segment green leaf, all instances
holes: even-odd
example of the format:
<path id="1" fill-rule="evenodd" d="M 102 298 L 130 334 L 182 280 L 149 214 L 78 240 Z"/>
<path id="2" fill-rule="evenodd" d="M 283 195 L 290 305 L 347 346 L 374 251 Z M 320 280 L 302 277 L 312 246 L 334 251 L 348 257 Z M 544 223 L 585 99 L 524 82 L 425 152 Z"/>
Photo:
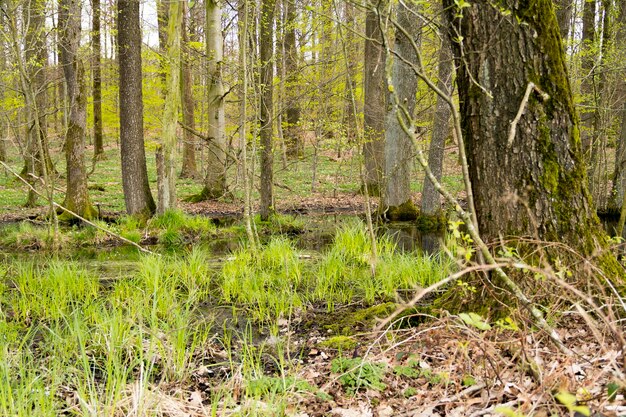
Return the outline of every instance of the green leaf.
<path id="1" fill-rule="evenodd" d="M 509 407 L 502 406 L 498 406 L 493 410 L 497 413 L 499 413 L 507 417 L 524 417 L 524 414 L 522 414 L 516 411 Z"/>
<path id="2" fill-rule="evenodd" d="M 581 406 L 577 405 L 577 400 L 576 396 L 566 391 L 562 391 L 555 395 L 555 398 L 571 412 L 577 412 L 585 416 L 590 416 L 592 411 L 586 406 Z"/>
<path id="3" fill-rule="evenodd" d="M 620 387 L 620 385 L 614 382 L 610 382 L 607 386 L 607 396 L 609 401 L 611 402 L 615 400 L 618 391 Z"/>
<path id="4" fill-rule="evenodd" d="M 474 327 L 480 330 L 487 330 L 491 329 L 490 324 L 485 321 L 481 316 L 475 313 L 462 313 L 458 315 L 466 325 Z"/>

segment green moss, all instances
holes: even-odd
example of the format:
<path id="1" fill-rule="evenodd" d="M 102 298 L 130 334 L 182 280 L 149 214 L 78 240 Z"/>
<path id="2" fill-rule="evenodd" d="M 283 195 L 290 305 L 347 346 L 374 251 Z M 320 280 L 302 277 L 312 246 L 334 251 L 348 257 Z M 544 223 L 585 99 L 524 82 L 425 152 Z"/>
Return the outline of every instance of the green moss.
<path id="1" fill-rule="evenodd" d="M 387 220 L 392 221 L 412 221 L 417 219 L 419 215 L 419 210 L 411 200 L 409 200 L 398 206 L 389 206 L 385 207 L 383 212 L 381 212 L 381 216 Z"/>
<path id="2" fill-rule="evenodd" d="M 396 304 L 392 302 L 380 304 L 367 308 L 351 312 L 347 312 L 342 315 L 336 313 L 329 317 L 329 322 L 321 326 L 335 334 L 346 336 L 354 334 L 363 329 L 368 329 L 372 327 L 376 318 L 384 318 L 396 310 Z"/>
<path id="3" fill-rule="evenodd" d="M 416 220 L 417 228 L 421 231 L 427 232 L 434 231 L 442 231 L 446 229 L 448 223 L 448 219 L 445 213 L 441 210 L 436 213 L 431 215 L 422 213 L 418 215 Z"/>
<path id="4" fill-rule="evenodd" d="M 339 351 L 343 351 L 350 350 L 355 348 L 357 344 L 355 340 L 352 337 L 340 335 L 338 336 L 334 336 L 320 343 L 320 346 L 338 350 Z"/>

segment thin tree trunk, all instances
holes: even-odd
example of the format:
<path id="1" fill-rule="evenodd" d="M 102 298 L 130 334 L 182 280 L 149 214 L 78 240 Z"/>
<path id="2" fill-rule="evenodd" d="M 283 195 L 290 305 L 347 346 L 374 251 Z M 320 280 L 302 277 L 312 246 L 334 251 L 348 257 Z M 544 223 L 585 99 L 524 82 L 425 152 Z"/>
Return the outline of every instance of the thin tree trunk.
<path id="1" fill-rule="evenodd" d="M 144 145 L 143 130 L 142 75 L 141 58 L 141 39 L 139 5 L 139 0 L 118 0 L 117 5 L 119 78 L 119 102 L 122 181 L 127 213 L 133 215 L 148 217 L 154 213 L 155 205 L 149 186 Z"/>
<path id="2" fill-rule="evenodd" d="M 438 96 L 436 106 L 432 133 L 428 158 L 428 165 L 435 178 L 440 181 L 442 176 L 445 142 L 446 138 L 450 131 L 449 127 L 450 109 L 449 105 L 442 98 Z M 442 40 L 439 52 L 438 75 L 438 87 L 444 92 L 450 96 L 452 92 L 452 53 L 451 48 L 447 34 L 443 33 Z M 426 176 L 424 180 L 421 203 L 421 210 L 424 215 L 434 215 L 441 210 L 441 196 L 430 179 Z"/>
<path id="3" fill-rule="evenodd" d="M 93 82 L 93 114 L 94 136 L 94 159 L 100 159 L 104 154 L 102 115 L 102 86 L 101 63 L 101 35 L 100 8 L 101 4 L 100 0 L 92 0 L 92 30 L 91 34 L 93 59 L 92 60 Z"/>
<path id="4" fill-rule="evenodd" d="M 27 100 L 27 155 L 21 175 L 27 178 L 33 185 L 35 177 L 42 177 L 47 183 L 49 175 L 55 171 L 50 157 L 48 144 L 46 123 L 47 97 L 46 73 L 48 65 L 47 49 L 44 36 L 45 32 L 45 2 L 41 0 L 31 0 L 24 10 L 24 20 L 27 24 L 24 51 L 28 89 L 33 92 L 31 100 Z M 32 207 L 36 204 L 37 196 L 30 188 L 26 205 Z"/>
<path id="5" fill-rule="evenodd" d="M 299 54 L 296 43 L 296 5 L 295 0 L 284 0 L 285 13 L 284 60 L 286 79 L 285 77 L 286 91 L 286 109 L 284 117 L 285 128 L 286 153 L 288 158 L 298 158 L 304 156 L 304 142 L 301 133 L 299 124 L 300 120 L 300 109 L 298 96 L 300 92 Z"/>
<path id="6" fill-rule="evenodd" d="M 224 90 L 222 73 L 223 59 L 223 43 L 221 25 L 222 2 L 214 0 L 206 0 L 207 54 L 209 58 L 207 63 L 208 79 L 208 132 L 209 142 L 207 146 L 207 171 L 204 189 L 202 193 L 203 198 L 217 198 L 223 196 L 226 190 L 226 152 L 224 98 Z"/>
<path id="7" fill-rule="evenodd" d="M 626 83 L 623 76 L 618 86 L 618 92 L 621 96 L 621 115 L 619 115 L 621 122 L 620 133 L 617 139 L 617 146 L 615 158 L 615 170 L 613 176 L 613 185 L 612 200 L 610 204 L 611 210 L 618 212 L 626 209 L 623 203 L 626 189 Z M 622 1 L 620 6 L 614 41 L 615 45 L 619 45 L 623 49 L 626 41 L 626 1 Z M 622 69 L 622 75 L 626 72 Z"/>
<path id="8" fill-rule="evenodd" d="M 8 125 L 4 117 L 0 117 L 0 162 L 7 162 L 7 143 L 9 139 L 8 134 Z M 3 74 L 6 68 L 7 58 L 7 51 L 5 47 L 4 37 L 0 39 L 0 74 Z M 0 102 L 4 102 L 5 98 L 6 90 L 4 83 L 0 83 Z M 0 25 L 5 25 L 4 17 L 0 17 Z"/>
<path id="9" fill-rule="evenodd" d="M 367 10 L 366 15 L 364 61 L 364 134 L 363 154 L 364 156 L 363 191 L 367 191 L 371 195 L 379 195 L 382 188 L 382 182 L 384 163 L 384 131 L 386 108 L 386 99 L 387 95 L 385 77 L 385 69 L 386 55 L 382 45 L 383 40 L 377 11 Z"/>
<path id="10" fill-rule="evenodd" d="M 248 168 L 247 143 L 247 90 L 248 86 L 247 65 L 247 47 L 248 25 L 248 6 L 246 0 L 241 0 L 239 5 L 238 16 L 238 35 L 239 57 L 240 101 L 240 111 L 239 120 L 240 124 L 239 135 L 241 154 L 239 161 L 244 191 L 244 219 L 249 243 L 253 249 L 256 247 L 256 240 L 252 229 L 251 210 L 251 191 L 250 176 Z"/>
<path id="11" fill-rule="evenodd" d="M 181 72 L 181 44 L 182 8 L 180 0 L 169 0 L 169 7 L 167 33 L 167 59 L 165 63 L 166 75 L 166 95 L 163 122 L 162 142 L 163 162 L 163 175 L 160 179 L 162 192 L 158 194 L 157 213 L 162 214 L 167 210 L 177 208 L 175 162 L 177 139 L 176 134 L 179 110 L 181 102 L 180 76 Z"/>
<path id="12" fill-rule="evenodd" d="M 400 120 L 406 125 L 410 125 L 416 101 L 417 83 L 417 76 L 412 67 L 417 65 L 417 52 L 413 47 L 420 44 L 420 25 L 415 24 L 416 5 L 410 9 L 401 1 L 397 6 L 396 31 L 393 53 L 388 59 L 392 59 L 391 79 L 392 85 L 390 94 L 396 95 L 402 107 L 394 105 L 390 107 L 386 117 L 385 128 L 385 149 L 384 190 L 381 207 L 383 216 L 390 220 L 411 220 L 417 217 L 417 209 L 411 199 L 411 163 L 413 159 L 413 147 L 412 138 L 404 133 Z M 410 35 L 411 39 L 407 39 L 406 35 Z M 394 102 L 391 98 L 388 102 Z"/>
<path id="13" fill-rule="evenodd" d="M 187 13 L 187 0 L 184 3 L 182 31 L 183 52 L 181 66 L 182 98 L 182 111 L 184 124 L 190 128 L 195 129 L 195 125 L 193 89 L 193 75 L 190 63 L 189 47 L 188 44 L 190 38 L 189 33 L 194 33 L 188 25 Z M 198 174 L 196 162 L 196 137 L 188 130 L 184 128 L 183 135 L 183 157 L 182 166 L 180 178 L 196 178 Z M 195 39 L 194 35 L 190 36 Z"/>
<path id="14" fill-rule="evenodd" d="M 591 159 L 594 131 L 593 127 L 594 111 L 596 105 L 595 78 L 595 42 L 596 38 L 595 34 L 596 0 L 583 1 L 583 17 L 581 59 L 581 92 L 583 96 L 583 106 L 580 112 L 582 149 L 586 162 Z"/>
<path id="15" fill-rule="evenodd" d="M 274 35 L 273 31 L 275 0 L 262 0 L 259 44 L 260 48 L 261 71 L 260 120 L 261 171 L 260 188 L 261 199 L 260 206 L 260 218 L 266 222 L 273 211 L 273 95 Z"/>

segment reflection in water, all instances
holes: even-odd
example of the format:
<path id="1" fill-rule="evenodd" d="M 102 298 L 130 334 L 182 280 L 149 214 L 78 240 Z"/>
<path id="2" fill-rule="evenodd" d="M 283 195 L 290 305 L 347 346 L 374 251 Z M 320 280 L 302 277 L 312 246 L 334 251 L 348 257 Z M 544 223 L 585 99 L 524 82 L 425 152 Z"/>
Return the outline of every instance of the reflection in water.
<path id="1" fill-rule="evenodd" d="M 442 240 L 444 235 L 442 231 L 438 231 L 426 232 L 419 229 L 414 223 L 408 222 L 395 222 L 387 224 L 380 229 L 383 234 L 392 238 L 399 250 L 407 252 L 419 250 L 426 254 L 433 254 L 440 250 Z"/>

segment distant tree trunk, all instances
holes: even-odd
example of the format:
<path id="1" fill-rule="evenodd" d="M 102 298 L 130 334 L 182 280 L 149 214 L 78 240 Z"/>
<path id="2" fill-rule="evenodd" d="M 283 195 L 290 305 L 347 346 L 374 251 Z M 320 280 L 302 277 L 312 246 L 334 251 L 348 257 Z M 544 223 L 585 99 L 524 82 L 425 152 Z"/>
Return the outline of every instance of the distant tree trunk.
<path id="1" fill-rule="evenodd" d="M 387 92 L 385 78 L 385 67 L 386 55 L 382 45 L 382 37 L 377 12 L 367 9 L 365 29 L 364 70 L 364 126 L 365 142 L 363 146 L 364 163 L 363 182 L 363 188 L 371 195 L 379 195 L 382 188 L 382 182 L 384 162 L 384 133 Z"/>
<path id="2" fill-rule="evenodd" d="M 27 154 L 24 167 L 21 174 L 34 183 L 34 177 L 41 177 L 48 182 L 48 175 L 54 172 L 54 167 L 49 152 L 46 121 L 47 103 L 47 87 L 46 73 L 48 66 L 48 58 L 45 35 L 45 0 L 30 0 L 24 10 L 24 22 L 27 22 L 24 52 L 27 70 L 27 88 L 33 92 L 31 100 L 27 99 L 27 142 L 26 146 Z M 26 206 L 33 207 L 36 203 L 37 198 L 33 190 L 29 190 Z"/>
<path id="3" fill-rule="evenodd" d="M 143 134 L 142 72 L 141 61 L 141 39 L 139 5 L 139 0 L 117 0 L 118 43 L 120 132 L 122 181 L 127 214 L 149 217 L 154 213 L 155 205 L 150 189 L 148 179 Z"/>
<path id="4" fill-rule="evenodd" d="M 224 97 L 224 90 L 222 73 L 223 59 L 223 42 L 221 25 L 222 1 L 206 0 L 207 49 L 208 63 L 208 94 L 207 98 L 208 104 L 208 135 L 209 139 L 207 157 L 207 172 L 205 180 L 205 186 L 202 194 L 204 198 L 217 198 L 223 196 L 226 190 L 226 151 L 225 128 Z"/>
<path id="5" fill-rule="evenodd" d="M 351 1 L 343 2 L 344 14 L 344 23 L 346 26 L 344 41 L 344 46 L 346 65 L 346 72 L 344 90 L 344 101 L 343 124 L 348 142 L 352 143 L 356 135 L 356 111 L 353 98 L 356 90 L 357 66 L 357 59 L 358 48 L 355 48 L 355 33 L 357 33 L 356 22 L 356 11 L 354 5 Z"/>
<path id="6" fill-rule="evenodd" d="M 176 134 L 179 110 L 181 102 L 180 76 L 181 72 L 181 43 L 182 7 L 179 0 L 169 0 L 169 7 L 167 33 L 167 44 L 166 48 L 167 56 L 165 63 L 166 87 L 165 105 L 163 119 L 162 138 L 161 142 L 163 163 L 162 175 L 158 177 L 159 189 L 157 208 L 157 213 L 162 214 L 167 210 L 177 208 L 175 162 L 177 138 Z"/>
<path id="7" fill-rule="evenodd" d="M 7 161 L 7 155 L 8 127 L 4 117 L 0 117 L 0 161 L 5 162 Z M 7 60 L 6 53 L 6 49 L 5 45 L 4 38 L 0 38 L 0 74 L 4 73 L 6 69 Z M 4 102 L 6 91 L 4 83 L 0 83 L 0 102 Z M 5 25 L 4 17 L 0 17 L 0 25 Z"/>
<path id="8" fill-rule="evenodd" d="M 595 59 L 597 55 L 595 52 L 595 42 L 596 38 L 595 34 L 596 0 L 583 1 L 583 17 L 581 59 L 581 91 L 584 105 L 581 109 L 580 113 L 581 135 L 583 154 L 586 161 L 590 161 L 592 151 L 594 131 L 593 122 L 596 102 L 595 97 Z"/>
<path id="9" fill-rule="evenodd" d="M 101 45 L 100 0 L 92 0 L 92 30 L 91 34 L 93 59 L 92 60 L 93 82 L 93 114 L 94 136 L 94 159 L 100 159 L 104 154 L 102 115 L 102 87 L 101 64 Z"/>
<path id="10" fill-rule="evenodd" d="M 284 0 L 284 6 L 286 10 L 284 45 L 285 55 L 284 59 L 285 65 L 286 81 L 286 101 L 285 122 L 286 128 L 285 133 L 286 148 L 287 157 L 294 158 L 302 157 L 304 153 L 304 143 L 301 133 L 299 124 L 300 118 L 300 110 L 298 96 L 300 94 L 299 55 L 296 43 L 296 7 L 295 0 Z"/>
<path id="11" fill-rule="evenodd" d="M 385 158 L 384 181 L 384 192 L 382 197 L 381 214 L 389 220 L 411 220 L 417 218 L 418 211 L 411 198 L 411 167 L 414 155 L 413 141 L 404 131 L 399 119 L 407 126 L 411 126 L 411 121 L 416 102 L 417 84 L 417 76 L 410 64 L 417 66 L 418 57 L 414 45 L 419 45 L 421 32 L 420 25 L 415 23 L 415 14 L 418 8 L 413 4 L 411 9 L 401 1 L 397 6 L 395 39 L 392 56 L 386 57 L 393 60 L 391 75 L 392 88 L 390 92 L 389 103 L 393 103 L 387 112 L 385 126 L 385 142 L 384 146 Z M 396 96 L 400 106 L 396 105 L 392 95 Z"/>
<path id="12" fill-rule="evenodd" d="M 260 194 L 261 198 L 260 207 L 260 216 L 263 221 L 268 220 L 273 208 L 273 91 L 274 39 L 273 32 L 275 0 L 262 0 L 261 7 L 260 38 L 259 36 L 261 68 L 260 117 L 260 127 L 261 165 Z"/>
<path id="13" fill-rule="evenodd" d="M 167 46 L 169 14 L 169 0 L 157 0 L 157 28 L 159 43 L 159 73 L 161 80 L 161 98 L 165 100 L 167 93 Z"/>
<path id="14" fill-rule="evenodd" d="M 571 24 L 572 10 L 572 6 L 573 0 L 555 0 L 555 10 L 560 33 L 563 41 L 567 41 L 569 35 Z"/>
<path id="15" fill-rule="evenodd" d="M 189 37 L 188 33 L 192 32 L 188 24 L 187 13 L 187 0 L 182 4 L 185 6 L 183 12 L 182 37 L 183 46 L 182 53 L 181 72 L 182 94 L 182 105 L 183 123 L 192 129 L 195 129 L 195 125 L 193 87 L 193 78 L 192 69 L 190 63 Z M 198 174 L 196 162 L 196 138 L 188 129 L 183 129 L 183 157 L 182 166 L 180 178 L 196 178 Z"/>
<path id="16" fill-rule="evenodd" d="M 619 212 L 624 206 L 623 202 L 626 189 L 626 83 L 623 76 L 621 81 L 618 86 L 618 91 L 621 95 L 621 114 L 620 116 L 621 124 L 617 141 L 617 148 L 615 156 L 615 170 L 613 176 L 613 188 L 612 197 L 610 205 L 611 209 Z M 626 42 L 626 1 L 622 1 L 619 10 L 614 41 L 616 45 L 620 45 L 623 49 Z M 622 75 L 626 72 L 622 69 Z"/>
<path id="17" fill-rule="evenodd" d="M 428 158 L 428 165 L 436 179 L 441 180 L 442 177 L 445 141 L 450 131 L 449 126 L 449 120 L 451 111 L 449 105 L 442 98 L 438 96 L 436 106 L 432 133 Z M 438 87 L 447 94 L 452 95 L 452 55 L 451 46 L 447 34 L 443 33 L 442 40 L 439 51 L 438 76 Z M 421 203 L 421 210 L 424 215 L 433 215 L 441 210 L 441 196 L 429 179 L 425 176 L 423 187 Z"/>
<path id="18" fill-rule="evenodd" d="M 444 4 L 454 29 L 454 51 L 458 67 L 457 78 L 461 118 L 479 227 L 486 240 L 502 237 L 531 235 L 541 239 L 566 242 L 588 256 L 599 246 L 604 246 L 604 236 L 587 189 L 585 166 L 580 145 L 578 121 L 572 97 L 559 30 L 551 2 L 546 0 L 523 3 L 507 0 L 496 5 L 487 0 L 479 0 L 463 10 L 460 19 L 453 0 L 445 0 Z M 517 115 L 530 82 L 536 83 L 539 91 L 531 89 L 525 110 L 516 126 L 515 134 L 511 136 L 511 124 Z M 507 41 L 494 43 L 494 39 Z"/>
<path id="19" fill-rule="evenodd" d="M 83 65 L 77 55 L 80 44 L 81 26 L 81 4 L 79 0 L 60 0 L 58 18 L 60 33 L 59 58 L 64 73 L 69 106 L 68 124 L 65 139 L 67 183 L 64 206 L 84 218 L 89 219 L 97 214 L 90 202 L 87 185 L 87 179 L 84 160 L 85 148 L 86 118 L 86 101 L 84 71 Z M 63 217 L 71 218 L 70 214 Z"/>

